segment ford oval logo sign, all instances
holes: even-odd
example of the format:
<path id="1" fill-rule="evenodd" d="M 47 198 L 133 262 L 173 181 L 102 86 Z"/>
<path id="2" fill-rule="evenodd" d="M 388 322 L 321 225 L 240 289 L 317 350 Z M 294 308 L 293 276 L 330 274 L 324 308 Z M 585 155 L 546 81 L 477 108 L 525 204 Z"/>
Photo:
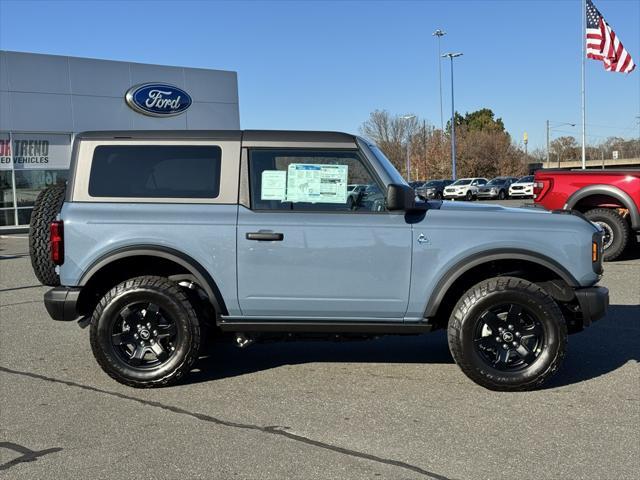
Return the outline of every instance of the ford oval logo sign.
<path id="1" fill-rule="evenodd" d="M 160 117 L 177 115 L 188 109 L 192 102 L 191 97 L 183 90 L 179 88 L 168 84 L 158 83 L 147 83 L 134 86 L 126 92 L 125 98 L 128 105 L 137 112 L 147 115 Z"/>

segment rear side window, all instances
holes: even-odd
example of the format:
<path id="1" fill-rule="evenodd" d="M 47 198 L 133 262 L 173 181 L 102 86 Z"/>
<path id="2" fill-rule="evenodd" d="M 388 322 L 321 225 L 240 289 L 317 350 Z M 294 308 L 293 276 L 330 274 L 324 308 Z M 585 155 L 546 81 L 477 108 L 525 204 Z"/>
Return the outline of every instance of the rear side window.
<path id="1" fill-rule="evenodd" d="M 92 161 L 89 185 L 89 195 L 95 197 L 169 198 L 215 198 L 219 195 L 221 162 L 221 148 L 217 146 L 112 145 L 96 147 Z"/>

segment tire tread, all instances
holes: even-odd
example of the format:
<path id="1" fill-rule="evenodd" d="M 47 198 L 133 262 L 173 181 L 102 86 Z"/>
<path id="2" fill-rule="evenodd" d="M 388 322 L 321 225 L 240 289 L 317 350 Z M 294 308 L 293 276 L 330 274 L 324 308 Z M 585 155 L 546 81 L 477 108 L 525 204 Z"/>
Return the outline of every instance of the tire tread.
<path id="1" fill-rule="evenodd" d="M 103 370 L 111 377 L 120 383 L 137 388 L 149 388 L 166 386 L 176 382 L 189 372 L 199 355 L 201 342 L 201 327 L 199 318 L 193 305 L 185 293 L 178 285 L 164 277 L 152 276 L 142 276 L 127 280 L 119 284 L 106 293 L 98 303 L 92 315 L 90 342 L 95 358 Z M 180 364 L 170 372 L 160 378 L 151 380 L 133 380 L 118 373 L 106 356 L 102 354 L 96 333 L 98 322 L 104 310 L 110 302 L 125 292 L 140 288 L 152 289 L 174 298 L 185 308 L 192 325 L 192 341 L 189 351 Z"/>
<path id="2" fill-rule="evenodd" d="M 29 231 L 29 249 L 31 264 L 36 278 L 43 284 L 49 286 L 60 286 L 59 276 L 56 272 L 56 266 L 51 259 L 51 247 L 49 227 L 50 223 L 54 221 L 61 209 L 65 197 L 66 185 L 62 184 L 54 184 L 41 191 L 36 198 L 32 212 Z"/>
<path id="3" fill-rule="evenodd" d="M 517 277 L 495 277 L 476 284 L 463 295 L 454 308 L 448 324 L 448 342 L 451 353 L 456 363 L 466 375 L 476 383 L 492 390 L 501 391 L 524 391 L 536 389 L 558 370 L 563 361 L 566 354 L 567 334 L 567 326 L 560 309 L 554 300 L 545 290 L 533 283 Z M 525 292 L 536 298 L 549 310 L 559 323 L 560 331 L 560 349 L 544 371 L 529 382 L 513 385 L 497 382 L 481 374 L 473 363 L 463 355 L 462 346 L 460 339 L 463 321 L 470 309 L 481 299 L 494 292 L 513 290 Z"/>

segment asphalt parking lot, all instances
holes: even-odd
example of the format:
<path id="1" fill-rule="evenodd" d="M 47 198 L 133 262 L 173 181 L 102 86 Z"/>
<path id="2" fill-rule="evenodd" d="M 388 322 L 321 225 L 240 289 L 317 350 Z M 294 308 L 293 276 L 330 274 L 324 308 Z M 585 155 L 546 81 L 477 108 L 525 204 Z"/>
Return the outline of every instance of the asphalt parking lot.
<path id="1" fill-rule="evenodd" d="M 371 341 L 339 343 L 319 342 L 262 344 L 243 350 L 215 343 L 185 383 L 174 387 L 139 391 L 113 382 L 94 362 L 86 331 L 73 322 L 60 324 L 49 319 L 41 299 L 47 287 L 39 286 L 31 271 L 25 235 L 0 237 L 0 478 L 24 479 L 75 478 L 211 478 L 425 479 L 636 479 L 640 467 L 640 248 L 616 262 L 608 263 L 602 283 L 612 291 L 609 315 L 587 330 L 570 338 L 568 356 L 562 369 L 542 391 L 522 393 L 494 393 L 474 385 L 453 364 L 443 332 L 414 337 L 389 337 Z"/>

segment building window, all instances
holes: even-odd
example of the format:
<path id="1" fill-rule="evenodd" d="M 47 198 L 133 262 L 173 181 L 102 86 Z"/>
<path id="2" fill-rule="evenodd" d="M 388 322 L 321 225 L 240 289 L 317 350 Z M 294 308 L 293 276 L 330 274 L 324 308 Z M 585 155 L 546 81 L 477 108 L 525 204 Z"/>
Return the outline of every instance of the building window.
<path id="1" fill-rule="evenodd" d="M 35 200 L 41 190 L 48 186 L 66 182 L 68 176 L 71 148 L 71 134 L 36 134 L 12 132 L 0 132 L 0 227 L 23 226 L 29 224 Z"/>

